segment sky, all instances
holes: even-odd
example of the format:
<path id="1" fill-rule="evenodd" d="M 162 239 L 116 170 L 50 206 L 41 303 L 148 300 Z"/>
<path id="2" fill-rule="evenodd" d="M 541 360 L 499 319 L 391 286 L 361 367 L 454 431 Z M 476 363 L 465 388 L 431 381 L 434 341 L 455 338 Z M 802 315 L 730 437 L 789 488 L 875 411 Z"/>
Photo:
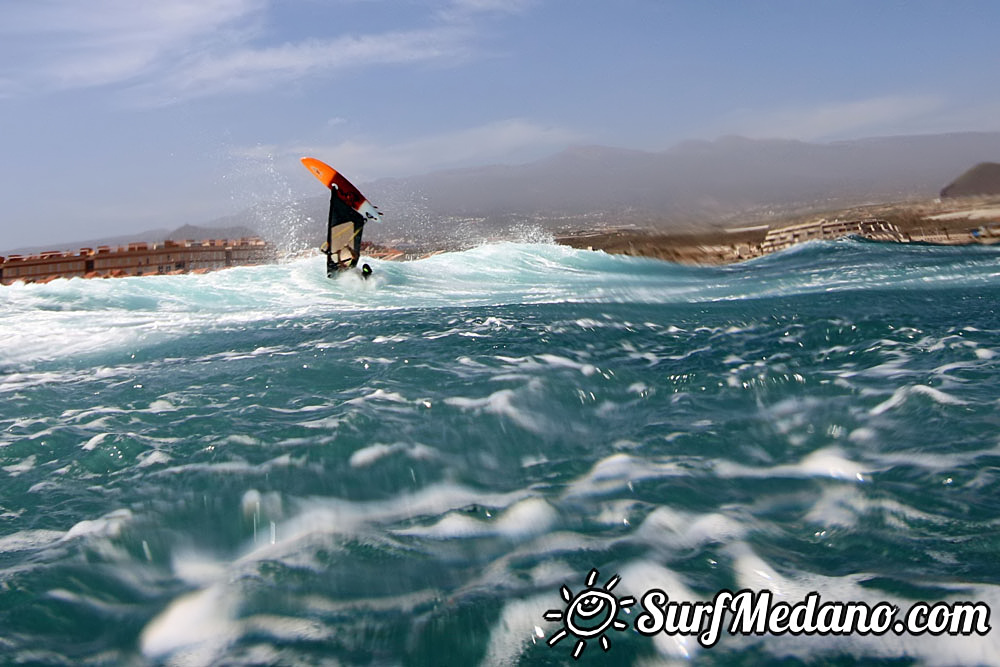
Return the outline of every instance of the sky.
<path id="1" fill-rule="evenodd" d="M 356 184 L 456 167 L 525 163 L 576 145 L 595 144 L 660 152 L 689 139 L 711 140 L 728 135 L 826 142 L 874 136 L 1000 130 L 1000 50 L 996 37 L 1000 3 L 885 0 L 730 0 L 257 0 L 0 0 L 0 250 L 211 222 L 255 204 L 319 196 L 321 187 L 297 161 L 308 154 L 332 164 Z"/>

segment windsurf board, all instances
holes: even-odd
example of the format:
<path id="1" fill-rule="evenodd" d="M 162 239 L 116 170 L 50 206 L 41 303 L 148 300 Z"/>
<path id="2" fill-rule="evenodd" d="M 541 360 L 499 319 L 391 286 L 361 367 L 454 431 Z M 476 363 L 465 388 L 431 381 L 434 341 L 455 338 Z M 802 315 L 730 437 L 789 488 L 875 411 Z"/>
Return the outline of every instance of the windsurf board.
<path id="1" fill-rule="evenodd" d="M 377 220 L 382 214 L 357 188 L 340 173 L 325 163 L 315 158 L 305 157 L 300 161 L 317 179 L 327 187 L 335 191 L 340 199 L 346 204 L 365 217 L 366 220 Z"/>

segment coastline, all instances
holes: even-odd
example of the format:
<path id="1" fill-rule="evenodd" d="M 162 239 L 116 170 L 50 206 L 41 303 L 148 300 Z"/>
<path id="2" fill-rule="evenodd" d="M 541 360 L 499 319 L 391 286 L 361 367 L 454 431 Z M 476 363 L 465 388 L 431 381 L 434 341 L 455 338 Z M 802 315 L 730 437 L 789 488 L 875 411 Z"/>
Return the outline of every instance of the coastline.
<path id="1" fill-rule="evenodd" d="M 274 245 L 256 237 L 235 239 L 209 239 L 201 241 L 187 240 L 181 241 L 167 240 L 161 243 L 135 242 L 120 246 L 101 245 L 96 248 L 83 247 L 76 251 L 50 251 L 27 255 L 11 254 L 0 258 L 0 286 L 16 283 L 45 283 L 58 279 L 81 278 L 87 279 L 201 273 L 233 267 L 273 262 L 277 256 Z"/>
<path id="2" fill-rule="evenodd" d="M 965 198 L 864 206 L 784 219 L 772 223 L 749 221 L 745 227 L 670 231 L 647 228 L 621 227 L 572 231 L 555 236 L 557 243 L 581 249 L 600 250 L 608 253 L 655 258 L 684 264 L 717 265 L 744 261 L 809 240 L 838 238 L 854 233 L 874 240 L 942 245 L 1000 244 L 1000 197 L 971 197 Z"/>
<path id="3" fill-rule="evenodd" d="M 659 259 L 682 264 L 721 265 L 753 259 L 811 240 L 830 240 L 852 235 L 879 241 L 941 245 L 1000 244 L 1000 197 L 994 196 L 871 205 L 765 222 L 750 220 L 742 227 L 687 229 L 668 231 L 662 229 L 610 226 L 565 232 L 555 236 L 556 243 L 582 249 Z M 51 251 L 24 256 L 16 254 L 0 257 L 0 284 L 19 282 L 47 282 L 60 278 L 99 278 L 203 272 L 250 264 L 270 263 L 278 260 L 278 252 L 273 243 L 255 237 L 229 240 L 138 242 L 116 247 L 82 248 L 78 251 Z M 444 248 L 420 252 L 406 252 L 401 249 L 365 242 L 362 251 L 369 257 L 390 261 L 409 261 L 444 252 Z"/>

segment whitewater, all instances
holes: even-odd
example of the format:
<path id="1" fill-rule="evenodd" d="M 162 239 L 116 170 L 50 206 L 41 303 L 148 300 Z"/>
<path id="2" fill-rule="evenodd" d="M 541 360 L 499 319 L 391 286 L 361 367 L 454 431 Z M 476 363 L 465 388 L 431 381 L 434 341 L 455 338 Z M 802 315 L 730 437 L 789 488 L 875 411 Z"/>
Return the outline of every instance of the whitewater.
<path id="1" fill-rule="evenodd" d="M 1000 611 L 1000 249 L 844 241 L 807 243 L 789 251 L 725 267 L 692 267 L 539 243 L 496 243 L 410 262 L 371 262 L 376 277 L 326 279 L 322 256 L 206 274 L 10 285 L 0 292 L 0 661 L 39 664 L 338 664 L 342 665 L 757 664 L 785 659 L 811 664 L 887 661 L 933 665 L 1000 664 L 1000 633 L 860 635 L 724 634 L 708 649 L 692 637 L 636 632 L 639 603 L 619 609 L 622 626 L 587 639 L 577 662 L 572 655 L 578 636 L 549 642 L 567 624 L 546 612 L 568 609 L 565 594 L 613 580 L 619 601 L 659 588 L 677 601 L 710 601 L 720 590 L 765 590 L 791 604 L 816 591 L 826 601 L 911 604 L 972 601 Z"/>

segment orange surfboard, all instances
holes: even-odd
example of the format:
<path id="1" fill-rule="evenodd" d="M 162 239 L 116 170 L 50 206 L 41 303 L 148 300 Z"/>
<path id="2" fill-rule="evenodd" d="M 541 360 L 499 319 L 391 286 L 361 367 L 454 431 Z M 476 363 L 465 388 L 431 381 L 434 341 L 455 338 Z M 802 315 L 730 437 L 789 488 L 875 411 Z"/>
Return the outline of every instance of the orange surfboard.
<path id="1" fill-rule="evenodd" d="M 355 186 L 336 170 L 320 160 L 310 157 L 303 157 L 301 162 L 323 185 L 336 191 L 339 198 L 346 204 L 363 215 L 367 219 L 377 219 L 382 215 Z"/>

